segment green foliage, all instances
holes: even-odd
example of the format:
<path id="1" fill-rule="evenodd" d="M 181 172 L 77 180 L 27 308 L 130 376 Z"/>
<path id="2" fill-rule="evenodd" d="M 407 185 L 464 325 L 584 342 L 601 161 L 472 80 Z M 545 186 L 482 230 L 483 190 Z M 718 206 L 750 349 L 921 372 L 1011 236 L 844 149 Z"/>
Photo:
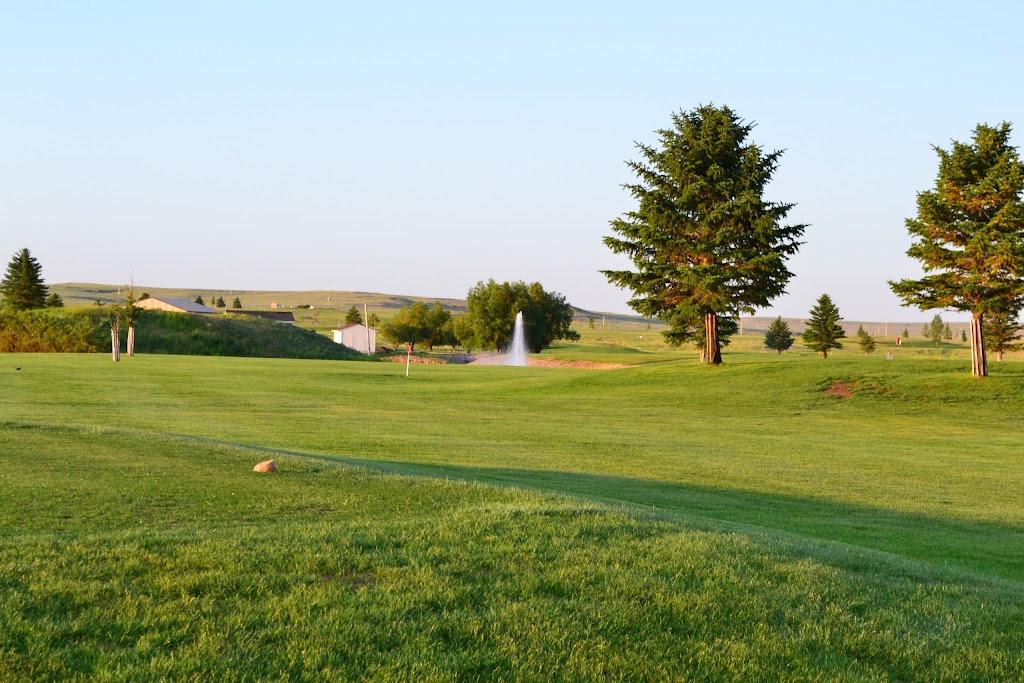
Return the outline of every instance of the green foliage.
<path id="1" fill-rule="evenodd" d="M 925 309 L 940 308 L 972 312 L 976 325 L 984 316 L 1005 314 L 1015 319 L 1024 304 L 1024 167 L 1016 147 L 1010 144 L 1011 125 L 1005 122 L 996 128 L 979 123 L 969 144 L 953 141 L 951 150 L 935 149 L 939 157 L 939 170 L 934 189 L 917 194 L 917 218 L 907 219 L 906 225 L 914 241 L 906 254 L 921 261 L 927 274 L 922 279 L 890 281 L 891 289 L 907 303 Z M 984 345 L 976 349 L 972 372 L 976 375 L 987 375 Z"/>
<path id="2" fill-rule="evenodd" d="M 32 256 L 27 248 L 23 248 L 14 254 L 8 265 L 6 274 L 0 283 L 0 293 L 3 297 L 3 304 L 8 310 L 19 311 L 43 308 L 47 305 L 48 290 L 44 283 L 41 273 L 41 267 L 37 260 Z"/>
<path id="3" fill-rule="evenodd" d="M 46 308 L 60 308 L 64 307 L 64 303 L 62 298 L 59 294 L 55 293 L 50 293 L 46 300 L 45 305 Z"/>
<path id="4" fill-rule="evenodd" d="M 931 332 L 931 328 L 929 324 L 925 323 L 922 327 L 922 336 L 929 339 Z"/>
<path id="5" fill-rule="evenodd" d="M 874 338 L 864 330 L 863 326 L 859 326 L 857 333 L 857 342 L 861 350 L 867 355 L 869 355 L 876 350 L 876 342 Z"/>
<path id="6" fill-rule="evenodd" d="M 406 344 L 415 348 L 416 344 L 425 343 L 430 348 L 453 340 L 445 335 L 445 327 L 450 323 L 450 312 L 444 310 L 440 302 L 435 302 L 432 308 L 421 302 L 415 302 L 409 306 L 401 309 L 387 322 L 382 325 L 381 330 L 384 337 L 397 345 Z"/>
<path id="7" fill-rule="evenodd" d="M 492 279 L 486 283 L 480 282 L 467 293 L 467 309 L 468 323 L 471 327 L 473 344 L 484 349 L 505 349 L 511 341 L 516 315 L 522 311 L 527 347 L 531 352 L 537 353 L 559 339 L 574 340 L 579 338 L 579 334 L 571 329 L 573 309 L 558 292 L 546 292 L 539 282 L 527 284 L 523 281 L 498 283 Z"/>
<path id="8" fill-rule="evenodd" d="M 902 338 L 904 339 L 908 339 L 910 335 L 909 334 L 909 330 L 905 327 L 902 333 Z"/>
<path id="9" fill-rule="evenodd" d="M 367 319 L 367 325 L 373 329 L 377 329 L 381 324 L 381 320 L 379 316 L 374 312 L 369 312 Z"/>
<path id="10" fill-rule="evenodd" d="M 837 323 L 842 319 L 837 308 L 827 294 L 823 294 L 811 310 L 806 329 L 802 336 L 804 345 L 826 358 L 829 350 L 843 348 L 840 339 L 845 338 L 845 332 Z"/>
<path id="11" fill-rule="evenodd" d="M 139 300 L 144 300 L 150 298 L 150 294 L 147 292 L 143 292 L 141 296 L 140 295 Z"/>
<path id="12" fill-rule="evenodd" d="M 95 326 L 86 316 L 65 313 L 63 309 L 27 310 L 26 311 L 0 310 L 0 352 L 7 353 L 15 352 L 28 353 L 75 353 L 94 352 L 102 348 L 103 338 L 97 339 Z M 109 333 L 104 343 L 109 347 Z"/>
<path id="13" fill-rule="evenodd" d="M 673 325 L 669 320 L 663 321 L 669 324 L 669 328 L 662 333 L 667 344 L 674 346 L 681 346 L 685 344 L 690 344 L 702 353 L 706 355 L 706 319 L 699 319 L 689 324 L 681 323 Z M 739 326 L 736 319 L 722 316 L 717 318 L 719 346 L 724 347 L 731 343 L 731 337 L 739 332 Z"/>
<path id="14" fill-rule="evenodd" d="M 766 153 L 747 139 L 754 125 L 744 123 L 730 108 L 710 105 L 672 115 L 673 128 L 658 131 L 659 146 L 637 145 L 643 160 L 627 163 L 639 182 L 626 186 L 638 203 L 637 209 L 610 223 L 617 236 L 604 237 L 604 243 L 614 252 L 628 256 L 638 270 L 602 271 L 611 282 L 634 292 L 629 305 L 641 315 L 658 317 L 670 325 L 669 340 L 690 340 L 709 315 L 734 317 L 766 305 L 783 293 L 791 275 L 784 262 L 797 251 L 805 225 L 781 225 L 793 205 L 766 201 L 762 195 L 777 167 L 781 151 Z M 714 335 L 707 335 L 707 362 L 721 362 Z"/>
<path id="15" fill-rule="evenodd" d="M 217 298 L 215 304 L 217 308 L 226 308 L 226 303 L 222 296 Z"/>
<path id="16" fill-rule="evenodd" d="M 935 345 L 939 345 L 943 337 L 945 326 L 940 314 L 936 314 L 933 318 L 929 326 L 929 338 L 933 341 Z"/>
<path id="17" fill-rule="evenodd" d="M 459 346 L 468 351 L 478 347 L 474 334 L 472 323 L 467 314 L 460 314 L 452 317 L 451 324 L 451 329 L 452 335 L 455 341 L 455 345 Z"/>
<path id="18" fill-rule="evenodd" d="M 944 328 L 943 335 L 943 339 L 949 341 L 947 340 L 952 340 L 953 336 L 952 331 L 950 325 L 946 323 Z"/>
<path id="19" fill-rule="evenodd" d="M 205 303 L 202 296 L 201 295 L 197 295 L 194 300 L 194 302 L 201 305 L 205 305 Z"/>
<path id="20" fill-rule="evenodd" d="M 967 335 L 966 330 L 962 329 L 961 332 L 961 341 L 966 343 L 968 339 Z"/>
<path id="21" fill-rule="evenodd" d="M 774 350 L 779 354 L 791 348 L 795 340 L 788 324 L 779 316 L 770 324 L 765 336 L 765 347 L 769 349 Z"/>
<path id="22" fill-rule="evenodd" d="M 232 305 L 231 305 L 233 309 L 241 309 L 242 307 L 242 302 L 241 302 L 239 297 L 236 296 L 232 302 Z"/>
<path id="23" fill-rule="evenodd" d="M 1022 326 L 1011 319 L 1007 313 L 988 316 L 984 318 L 983 327 L 986 346 L 997 354 L 997 360 L 1002 361 L 1005 353 L 1015 351 L 1019 351 L 1024 347 L 1024 343 L 1019 336 Z"/>
<path id="24" fill-rule="evenodd" d="M 346 312 L 344 321 L 346 325 L 359 324 L 363 323 L 362 315 L 358 309 L 354 306 L 351 306 Z"/>

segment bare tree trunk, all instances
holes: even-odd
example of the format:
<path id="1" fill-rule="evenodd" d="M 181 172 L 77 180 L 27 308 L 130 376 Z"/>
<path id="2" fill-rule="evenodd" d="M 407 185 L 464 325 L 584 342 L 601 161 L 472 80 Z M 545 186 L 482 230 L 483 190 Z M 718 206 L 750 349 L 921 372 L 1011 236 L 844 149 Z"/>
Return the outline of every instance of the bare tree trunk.
<path id="1" fill-rule="evenodd" d="M 721 351 L 718 334 L 717 313 L 707 313 L 705 319 L 706 342 L 705 349 L 707 363 L 716 365 L 722 363 Z"/>
<path id="2" fill-rule="evenodd" d="M 135 334 L 135 326 L 131 325 L 128 329 L 127 346 L 126 350 L 129 357 L 134 356 Z"/>
<path id="3" fill-rule="evenodd" d="M 972 376 L 977 377 L 983 377 L 987 376 L 987 366 L 985 354 L 983 328 L 983 316 L 979 311 L 972 314 L 971 325 L 971 346 L 972 368 Z"/>
<path id="4" fill-rule="evenodd" d="M 1003 354 L 1004 352 L 1000 350 L 996 352 L 997 359 L 998 363 L 1003 361 Z"/>
<path id="5" fill-rule="evenodd" d="M 112 358 L 114 362 L 118 362 L 120 358 L 120 349 L 119 330 L 111 328 Z"/>

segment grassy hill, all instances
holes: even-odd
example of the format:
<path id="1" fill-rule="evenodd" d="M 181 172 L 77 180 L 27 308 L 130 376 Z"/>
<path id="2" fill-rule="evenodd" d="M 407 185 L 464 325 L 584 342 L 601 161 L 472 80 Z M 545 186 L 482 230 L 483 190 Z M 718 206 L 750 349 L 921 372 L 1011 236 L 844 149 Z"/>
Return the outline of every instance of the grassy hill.
<path id="1" fill-rule="evenodd" d="M 234 316 L 209 316 L 147 311 L 138 320 L 136 327 L 136 353 L 147 353 L 206 356 L 228 356 L 341 360 L 359 359 L 363 356 L 323 336 L 295 326 L 264 320 Z M 0 351 L 37 352 L 83 352 L 110 351 L 111 347 L 108 309 L 93 306 L 71 309 L 67 308 L 22 312 L 0 312 Z M 121 339 L 122 348 L 126 347 L 127 330 L 122 328 Z"/>
<path id="2" fill-rule="evenodd" d="M 385 364 L 144 355 L 116 364 L 98 355 L 18 355 L 19 372 L 0 361 L 0 434 L 6 453 L 0 484 L 0 679 L 445 680 L 1020 680 L 1024 673 L 1024 507 L 1018 494 L 1024 483 L 1017 455 L 1024 426 L 1024 364 L 1000 363 L 986 381 L 971 380 L 965 360 L 777 356 L 739 350 L 719 369 L 670 360 L 609 372 L 538 368 L 420 366 L 406 379 L 403 368 Z M 279 475 L 254 475 L 253 462 L 277 457 Z"/>

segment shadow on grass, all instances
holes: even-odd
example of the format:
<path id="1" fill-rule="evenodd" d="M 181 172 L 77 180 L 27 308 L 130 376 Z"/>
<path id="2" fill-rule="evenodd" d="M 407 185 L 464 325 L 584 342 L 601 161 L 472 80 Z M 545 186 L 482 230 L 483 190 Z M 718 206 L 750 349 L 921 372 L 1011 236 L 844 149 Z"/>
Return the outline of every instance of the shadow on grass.
<path id="1" fill-rule="evenodd" d="M 1024 529 L 1012 525 L 943 518 L 825 500 L 593 474 L 378 461 L 334 456 L 312 456 L 378 471 L 529 488 L 540 491 L 578 496 L 602 502 L 622 503 L 657 512 L 666 512 L 692 521 L 711 520 L 869 548 L 936 565 L 1016 581 L 1024 581 Z"/>
<path id="2" fill-rule="evenodd" d="M 1024 528 L 1007 524 L 938 517 L 820 499 L 691 485 L 652 480 L 572 472 L 459 466 L 365 459 L 254 446 L 175 433 L 175 438 L 223 444 L 259 452 L 332 462 L 379 472 L 527 488 L 538 491 L 576 496 L 599 502 L 622 504 L 699 524 L 705 522 L 733 524 L 755 530 L 839 543 L 885 552 L 912 560 L 924 561 L 937 567 L 1024 583 Z"/>

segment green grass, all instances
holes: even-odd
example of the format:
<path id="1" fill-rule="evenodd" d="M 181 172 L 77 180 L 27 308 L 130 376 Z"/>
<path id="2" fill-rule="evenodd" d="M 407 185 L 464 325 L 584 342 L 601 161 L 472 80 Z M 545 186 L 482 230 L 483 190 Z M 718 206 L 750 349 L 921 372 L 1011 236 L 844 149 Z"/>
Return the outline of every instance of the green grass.
<path id="1" fill-rule="evenodd" d="M 972 380 L 962 359 L 781 356 L 739 351 L 721 369 L 668 361 L 608 372 L 536 368 L 417 366 L 407 380 L 399 365 L 143 355 L 117 364 L 100 355 L 0 355 L 0 670 L 1 679 L 452 680 L 1015 680 L 1024 676 L 1024 512 L 1019 447 L 1024 419 L 1024 365 L 996 363 L 988 380 Z M 281 475 L 254 476 L 250 465 L 269 456 L 279 458 Z M 822 393 L 837 382 L 851 387 L 846 400 Z"/>

